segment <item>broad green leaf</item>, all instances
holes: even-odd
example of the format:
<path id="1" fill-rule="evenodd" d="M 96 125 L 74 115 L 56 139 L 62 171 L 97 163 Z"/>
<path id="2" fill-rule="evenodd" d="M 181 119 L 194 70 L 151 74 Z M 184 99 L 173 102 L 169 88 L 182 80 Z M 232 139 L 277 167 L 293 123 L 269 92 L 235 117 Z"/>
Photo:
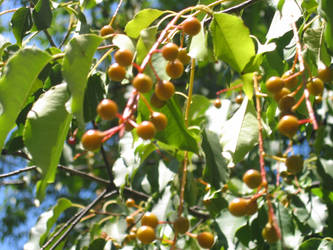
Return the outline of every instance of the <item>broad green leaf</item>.
<path id="1" fill-rule="evenodd" d="M 206 118 L 205 113 L 210 106 L 211 106 L 211 102 L 205 97 L 201 95 L 193 95 L 192 98 L 192 100 L 189 112 L 189 127 L 194 126 L 199 126 L 206 121 L 207 117 Z"/>
<path id="2" fill-rule="evenodd" d="M 71 103 L 71 112 L 75 114 L 79 122 L 80 126 L 84 127 L 83 126 L 84 121 L 83 114 L 84 97 L 88 74 L 91 67 L 93 56 L 98 46 L 101 42 L 102 38 L 98 36 L 89 34 L 90 35 L 81 35 L 73 38 L 70 42 L 65 51 L 65 56 L 63 60 L 63 69 L 62 73 L 65 80 L 68 84 L 72 96 Z"/>
<path id="3" fill-rule="evenodd" d="M 118 35 L 114 36 L 113 41 L 112 39 L 113 44 L 117 46 L 122 49 L 128 49 L 132 51 L 133 53 L 135 52 L 135 48 L 133 43 L 131 39 L 127 36 L 122 34 L 116 34 Z"/>
<path id="4" fill-rule="evenodd" d="M 200 31 L 201 32 L 192 38 L 188 55 L 200 62 L 206 60 L 208 56 L 208 52 L 207 37 L 203 28 L 202 27 Z"/>
<path id="5" fill-rule="evenodd" d="M 52 58 L 46 53 L 35 48 L 27 48 L 19 51 L 10 58 L 4 70 L 4 73 L 0 80 L 0 149 L 2 149 L 5 140 L 8 134 L 15 124 L 15 121 L 20 112 L 25 105 L 30 93 L 39 74 L 43 68 Z"/>
<path id="6" fill-rule="evenodd" d="M 322 183 L 325 188 L 331 191 L 333 190 L 333 160 L 329 159 L 321 159 L 317 161 L 317 167 L 316 169 L 319 175 L 322 180 Z"/>
<path id="7" fill-rule="evenodd" d="M 21 46 L 23 37 L 25 36 L 27 32 L 31 29 L 32 25 L 31 14 L 29 8 L 23 7 L 22 7 L 15 12 L 10 22 L 11 26 L 13 30 L 13 33 L 16 39 L 18 45 Z"/>
<path id="8" fill-rule="evenodd" d="M 72 204 L 70 200 L 64 198 L 60 198 L 57 202 L 58 203 L 49 210 L 41 214 L 35 226 L 31 228 L 30 233 L 29 241 L 24 245 L 24 250 L 38 249 L 42 246 L 46 239 L 50 231 L 63 211 L 67 209 L 72 206 Z"/>
<path id="9" fill-rule="evenodd" d="M 197 153 L 198 151 L 198 146 L 195 138 L 188 131 L 185 126 L 184 119 L 180 110 L 174 99 L 175 98 L 171 98 L 164 107 L 163 107 L 158 111 L 165 114 L 168 119 L 168 123 L 166 129 L 157 133 L 155 137 L 157 140 L 181 150 L 186 150 Z M 139 111 L 143 117 L 143 119 L 149 119 L 149 112 L 147 108 L 141 100 L 139 103 Z"/>
<path id="10" fill-rule="evenodd" d="M 140 37 L 137 43 L 136 47 L 137 53 L 136 58 L 136 62 L 139 64 L 141 64 L 145 57 L 148 53 L 151 48 L 155 42 L 155 38 L 157 33 L 157 28 L 155 27 L 150 27 L 146 29 L 145 29 L 140 32 Z"/>
<path id="11" fill-rule="evenodd" d="M 38 30 L 44 30 L 50 27 L 52 20 L 52 13 L 50 4 L 50 0 L 39 0 L 37 4 L 36 4 L 32 13 L 33 15 L 34 24 L 35 24 Z"/>
<path id="12" fill-rule="evenodd" d="M 160 10 L 154 9 L 144 9 L 140 11 L 135 15 L 134 19 L 127 23 L 126 28 L 125 26 L 125 31 L 127 35 L 133 38 L 138 38 L 140 34 L 141 31 L 146 28 L 165 12 Z"/>
<path id="13" fill-rule="evenodd" d="M 258 143 L 258 122 L 256 116 L 256 112 L 254 108 L 253 103 L 246 98 L 244 98 L 243 103 L 234 115 L 227 121 L 222 130 L 222 134 L 221 143 L 223 147 L 223 153 L 230 153 L 232 157 L 234 162 L 237 163 L 242 160 L 247 153 Z M 232 131 L 232 133 L 229 132 Z"/>
<path id="14" fill-rule="evenodd" d="M 318 249 L 319 246 L 322 240 L 321 238 L 311 238 L 305 241 L 300 245 L 299 250 L 309 250 Z"/>
<path id="15" fill-rule="evenodd" d="M 69 94 L 67 88 L 67 84 L 63 83 L 52 88 L 40 97 L 34 104 L 31 110 L 28 114 L 24 132 L 24 141 L 27 148 L 32 157 L 32 161 L 42 170 L 42 180 L 37 183 L 37 196 L 41 201 L 44 197 L 46 189 L 48 183 L 52 183 L 54 180 L 57 167 L 61 154 L 64 142 L 67 135 L 72 116 L 72 115 L 67 112 L 65 105 L 69 98 Z"/>
<path id="16" fill-rule="evenodd" d="M 226 163 L 222 156 L 222 149 L 218 139 L 217 135 L 210 131 L 206 130 L 201 134 L 203 135 L 202 148 L 205 154 L 206 160 L 206 165 L 203 173 L 204 179 L 217 189 L 221 188 L 226 182 L 229 175 Z"/>
<path id="17" fill-rule="evenodd" d="M 220 14 L 214 14 L 212 22 L 210 26 L 210 30 L 212 34 L 213 43 L 215 56 L 220 59 L 227 63 L 235 70 L 241 73 L 245 67 L 251 59 L 255 54 L 254 44 L 252 40 L 248 29 L 240 18 L 232 15 L 222 13 Z"/>
<path id="18" fill-rule="evenodd" d="M 247 98 L 251 100 L 253 96 L 254 87 L 253 86 L 253 73 L 248 73 L 243 75 L 242 74 L 243 86 L 243 90 L 247 97 Z"/>
<path id="19" fill-rule="evenodd" d="M 106 244 L 106 240 L 101 238 L 98 238 L 96 239 L 90 243 L 89 248 L 88 246 L 88 250 L 91 250 L 104 249 L 104 247 Z"/>

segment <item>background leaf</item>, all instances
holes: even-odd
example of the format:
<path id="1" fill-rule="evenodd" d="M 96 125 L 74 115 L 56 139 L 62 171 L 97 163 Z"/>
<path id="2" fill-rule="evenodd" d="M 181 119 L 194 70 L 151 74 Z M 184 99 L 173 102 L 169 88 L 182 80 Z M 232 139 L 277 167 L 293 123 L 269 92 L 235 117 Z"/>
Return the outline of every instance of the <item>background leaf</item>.
<path id="1" fill-rule="evenodd" d="M 23 38 L 26 34 L 31 28 L 32 27 L 32 23 L 31 14 L 29 8 L 23 7 L 22 7 L 15 12 L 11 19 L 10 23 L 12 27 L 14 36 L 15 36 L 17 43 L 20 46 L 22 43 Z"/>
<path id="2" fill-rule="evenodd" d="M 38 30 L 44 30 L 50 27 L 52 20 L 52 13 L 50 4 L 50 0 L 39 0 L 37 4 L 35 6 L 32 13 L 33 15 L 34 24 L 35 24 Z"/>

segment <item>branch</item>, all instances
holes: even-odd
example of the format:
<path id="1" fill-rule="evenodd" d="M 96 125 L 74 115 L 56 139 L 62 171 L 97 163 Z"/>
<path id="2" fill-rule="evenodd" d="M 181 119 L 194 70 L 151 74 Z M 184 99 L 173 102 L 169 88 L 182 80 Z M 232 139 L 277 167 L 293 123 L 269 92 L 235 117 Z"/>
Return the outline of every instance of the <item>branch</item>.
<path id="1" fill-rule="evenodd" d="M 104 149 L 103 144 L 101 147 L 101 151 L 105 165 L 106 165 L 106 169 L 109 177 L 110 183 L 109 181 L 110 189 L 111 190 L 117 190 L 117 188 L 115 184 L 114 183 L 114 178 L 115 180 L 112 170 L 112 168 L 109 163 L 107 158 L 106 153 Z"/>
<path id="2" fill-rule="evenodd" d="M 43 31 L 46 36 L 52 47 L 57 47 L 53 40 L 51 36 L 47 30 L 46 28 L 44 31 L 43 29 Z"/>
<path id="3" fill-rule="evenodd" d="M 21 173 L 33 170 L 35 170 L 38 168 L 35 166 L 30 166 L 32 167 L 28 167 L 21 169 L 15 171 L 0 175 L 0 179 L 3 178 L 4 178 L 20 174 Z"/>
<path id="4" fill-rule="evenodd" d="M 224 10 L 223 10 L 218 13 L 233 13 L 238 12 L 245 8 L 250 6 L 259 1 L 261 0 L 248 0 L 246 1 L 245 1 L 239 4 Z"/>
<path id="5" fill-rule="evenodd" d="M 23 180 L 11 180 L 9 181 L 2 181 L 0 182 L 0 186 L 9 185 L 20 185 L 25 184 L 25 181 Z"/>

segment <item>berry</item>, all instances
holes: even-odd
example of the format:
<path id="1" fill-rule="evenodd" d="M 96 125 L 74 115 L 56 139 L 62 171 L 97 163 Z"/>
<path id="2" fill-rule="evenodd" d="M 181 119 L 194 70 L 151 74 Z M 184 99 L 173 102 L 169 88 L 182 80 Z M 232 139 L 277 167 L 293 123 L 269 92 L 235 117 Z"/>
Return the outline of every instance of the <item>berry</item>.
<path id="1" fill-rule="evenodd" d="M 221 100 L 217 98 L 216 100 L 215 98 L 214 105 L 216 108 L 220 108 L 222 105 Z"/>
<path id="2" fill-rule="evenodd" d="M 248 202 L 246 199 L 242 198 L 236 198 L 230 202 L 228 208 L 231 214 L 238 217 L 246 215 L 247 206 Z"/>
<path id="3" fill-rule="evenodd" d="M 303 157 L 299 155 L 293 155 L 287 158 L 285 163 L 287 167 L 288 172 L 292 174 L 296 174 L 302 170 L 304 161 L 303 162 Z"/>
<path id="4" fill-rule="evenodd" d="M 318 69 L 318 78 L 319 78 L 324 82 L 328 82 L 332 81 L 333 77 L 333 73 L 331 68 L 329 67 L 322 67 Z"/>
<path id="5" fill-rule="evenodd" d="M 246 216 L 247 215 L 249 216 L 254 214 L 258 211 L 258 207 L 257 202 L 254 198 L 253 200 L 248 200 L 247 208 L 246 212 Z"/>
<path id="6" fill-rule="evenodd" d="M 182 76 L 184 69 L 184 67 L 181 61 L 177 59 L 176 60 L 168 62 L 166 66 L 166 71 L 169 76 L 174 79 L 180 78 Z"/>
<path id="7" fill-rule="evenodd" d="M 108 69 L 108 75 L 111 80 L 116 81 L 121 81 L 125 78 L 126 74 L 126 69 L 122 66 L 117 63 L 113 63 Z"/>
<path id="8" fill-rule="evenodd" d="M 132 198 L 128 198 L 126 201 L 126 206 L 129 207 L 135 207 L 135 205 L 136 205 L 134 200 Z"/>
<path id="9" fill-rule="evenodd" d="M 173 83 L 169 81 L 161 81 L 155 85 L 155 93 L 158 98 L 163 101 L 166 101 L 171 98 L 175 91 L 175 89 Z"/>
<path id="10" fill-rule="evenodd" d="M 172 61 L 176 59 L 178 55 L 178 51 L 179 49 L 178 45 L 177 45 L 173 43 L 168 43 L 163 47 L 161 51 L 164 58 L 169 61 Z"/>
<path id="11" fill-rule="evenodd" d="M 292 112 L 291 111 L 292 107 L 295 105 L 296 101 L 294 97 L 289 95 L 285 95 L 287 96 L 282 97 L 279 101 L 278 105 L 280 110 L 284 113 Z"/>
<path id="12" fill-rule="evenodd" d="M 279 240 L 279 236 L 277 231 L 275 227 L 270 223 L 267 223 L 262 231 L 262 235 L 265 240 L 269 243 L 274 243 L 278 241 Z"/>
<path id="13" fill-rule="evenodd" d="M 159 221 L 155 214 L 154 214 L 150 212 L 146 212 L 142 217 L 141 220 L 141 224 L 143 225 L 153 227 L 151 228 L 156 228 L 156 227 L 159 223 Z"/>
<path id="14" fill-rule="evenodd" d="M 146 140 L 151 139 L 155 136 L 156 132 L 156 129 L 153 123 L 149 121 L 143 121 L 136 129 L 137 135 L 143 139 Z"/>
<path id="15" fill-rule="evenodd" d="M 128 216 L 127 215 L 126 220 L 127 225 L 131 226 L 131 225 L 135 224 L 135 218 L 132 216 Z"/>
<path id="16" fill-rule="evenodd" d="M 266 87 L 268 91 L 274 94 L 279 92 L 284 86 L 284 82 L 281 78 L 276 76 L 271 76 L 266 82 Z"/>
<path id="17" fill-rule="evenodd" d="M 162 113 L 158 112 L 153 112 L 150 116 L 150 120 L 154 125 L 157 130 L 160 131 L 165 129 L 167 125 L 168 120 L 166 116 Z"/>
<path id="18" fill-rule="evenodd" d="M 155 93 L 153 93 L 150 99 L 150 103 L 153 107 L 158 108 L 162 108 L 166 103 L 166 102 L 161 100 L 157 97 Z"/>
<path id="19" fill-rule="evenodd" d="M 237 104 L 241 104 L 243 101 L 243 97 L 240 93 L 239 95 L 237 95 L 235 100 Z"/>
<path id="20" fill-rule="evenodd" d="M 315 96 L 315 102 L 316 104 L 320 104 L 322 101 L 322 97 L 320 94 L 319 96 Z"/>
<path id="21" fill-rule="evenodd" d="M 117 114 L 118 110 L 118 108 L 117 104 L 113 101 L 109 99 L 104 99 L 98 104 L 97 108 L 97 112 L 102 119 L 105 120 L 111 120 L 115 118 Z"/>
<path id="22" fill-rule="evenodd" d="M 291 138 L 295 135 L 297 131 L 299 126 L 299 122 L 297 118 L 295 116 L 291 115 L 284 115 L 279 121 L 277 127 L 280 133 L 290 138 Z"/>
<path id="23" fill-rule="evenodd" d="M 114 33 L 114 29 L 109 25 L 106 25 L 102 27 L 100 31 L 101 36 L 104 36 L 109 35 Z"/>
<path id="24" fill-rule="evenodd" d="M 137 238 L 144 244 L 149 244 L 155 240 L 155 232 L 153 228 L 149 226 L 140 226 L 136 233 Z"/>
<path id="25" fill-rule="evenodd" d="M 212 233 L 208 232 L 203 232 L 197 235 L 197 240 L 199 244 L 202 248 L 204 248 L 208 249 L 212 247 L 214 243 L 214 235 Z"/>
<path id="26" fill-rule="evenodd" d="M 174 229 L 177 233 L 182 234 L 183 234 L 188 231 L 189 227 L 189 222 L 187 218 L 183 217 L 179 217 L 173 222 L 174 228 Z"/>
<path id="27" fill-rule="evenodd" d="M 102 144 L 102 140 L 104 136 L 103 132 L 102 132 L 98 130 L 91 129 L 87 131 L 86 131 L 82 137 L 81 140 L 81 142 L 83 146 L 86 150 L 92 151 L 96 150 L 100 148 Z"/>
<path id="28" fill-rule="evenodd" d="M 132 82 L 132 84 L 139 92 L 144 93 L 149 92 L 152 88 L 153 83 L 151 78 L 147 75 L 143 73 L 140 73 L 136 75 Z"/>
<path id="29" fill-rule="evenodd" d="M 197 35 L 200 32 L 201 28 L 201 24 L 199 20 L 195 17 L 190 17 L 186 19 L 182 24 L 183 31 L 187 34 L 193 36 Z"/>
<path id="30" fill-rule="evenodd" d="M 324 85 L 323 81 L 319 78 L 312 78 L 306 85 L 306 86 L 309 91 L 309 93 L 315 96 L 322 95 L 324 87 Z"/>
<path id="31" fill-rule="evenodd" d="M 262 181 L 262 178 L 260 172 L 254 169 L 248 169 L 243 176 L 243 180 L 246 185 L 250 188 L 253 189 L 259 187 Z"/>
<path id="32" fill-rule="evenodd" d="M 180 48 L 178 52 L 178 56 L 176 57 L 184 64 L 182 65 L 186 65 L 190 63 L 191 59 L 191 58 L 187 53 L 186 48 Z"/>
<path id="33" fill-rule="evenodd" d="M 285 87 L 289 89 L 293 89 L 297 87 L 298 83 L 298 79 L 297 77 L 293 77 L 287 80 L 285 80 L 294 74 L 292 70 L 289 70 L 285 72 L 282 76 L 283 82 L 284 80 Z"/>
<path id="34" fill-rule="evenodd" d="M 133 54 L 130 50 L 126 49 L 120 49 L 115 53 L 114 57 L 115 61 L 120 65 L 124 67 L 131 65 L 133 58 Z"/>
<path id="35" fill-rule="evenodd" d="M 283 87 L 279 92 L 275 93 L 274 94 L 274 98 L 278 103 L 280 99 L 287 95 L 291 93 L 291 91 L 287 88 Z"/>

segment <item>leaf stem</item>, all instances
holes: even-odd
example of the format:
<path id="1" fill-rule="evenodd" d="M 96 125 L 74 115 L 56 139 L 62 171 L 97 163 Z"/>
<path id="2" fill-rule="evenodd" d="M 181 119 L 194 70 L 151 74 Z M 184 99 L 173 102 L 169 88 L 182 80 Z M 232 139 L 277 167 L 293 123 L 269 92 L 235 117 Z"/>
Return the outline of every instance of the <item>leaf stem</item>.
<path id="1" fill-rule="evenodd" d="M 112 24 L 113 25 L 115 19 L 122 4 L 123 0 L 120 0 L 116 10 L 115 9 L 115 13 L 114 13 L 112 18 L 109 24 L 112 28 Z"/>

